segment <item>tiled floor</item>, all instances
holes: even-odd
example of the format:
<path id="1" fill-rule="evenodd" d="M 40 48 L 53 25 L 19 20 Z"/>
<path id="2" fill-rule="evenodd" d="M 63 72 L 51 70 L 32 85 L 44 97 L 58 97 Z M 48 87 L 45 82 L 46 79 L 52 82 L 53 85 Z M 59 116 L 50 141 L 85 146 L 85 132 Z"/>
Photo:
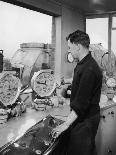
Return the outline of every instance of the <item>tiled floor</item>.
<path id="1" fill-rule="evenodd" d="M 67 105 L 63 105 L 65 106 L 56 107 L 58 108 L 53 108 L 49 109 L 44 112 L 45 111 L 36 111 L 33 109 L 29 108 L 28 107 L 27 112 L 16 118 L 17 117 L 12 118 L 6 123 L 4 125 L 0 125 L 0 147 L 4 145 L 8 142 L 16 138 L 16 137 L 20 137 L 26 130 L 35 124 L 47 115 L 50 114 L 53 116 L 54 116 L 61 119 L 65 120 L 65 119 L 69 113 L 69 106 Z"/>

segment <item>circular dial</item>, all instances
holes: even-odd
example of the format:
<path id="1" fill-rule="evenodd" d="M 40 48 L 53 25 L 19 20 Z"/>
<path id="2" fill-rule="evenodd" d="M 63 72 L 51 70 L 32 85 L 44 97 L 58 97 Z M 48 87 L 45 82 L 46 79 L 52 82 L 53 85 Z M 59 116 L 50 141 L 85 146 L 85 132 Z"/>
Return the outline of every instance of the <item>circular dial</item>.
<path id="1" fill-rule="evenodd" d="M 11 73 L 5 72 L 6 73 L 2 73 L 0 76 L 0 102 L 2 102 L 5 106 L 13 104 L 15 102 L 19 95 L 21 86 L 20 83 L 19 79 Z"/>
<path id="2" fill-rule="evenodd" d="M 53 74 L 51 70 L 42 70 L 40 71 L 35 73 L 33 77 L 32 78 L 31 82 L 33 90 L 41 97 L 50 96 L 53 92 L 56 86 L 55 83 L 55 79 Z"/>

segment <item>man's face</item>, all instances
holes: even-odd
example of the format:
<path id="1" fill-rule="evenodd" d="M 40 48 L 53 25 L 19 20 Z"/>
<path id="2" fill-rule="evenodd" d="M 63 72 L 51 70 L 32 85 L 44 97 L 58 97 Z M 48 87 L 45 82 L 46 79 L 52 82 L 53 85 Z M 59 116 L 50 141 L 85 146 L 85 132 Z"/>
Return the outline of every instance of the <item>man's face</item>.
<path id="1" fill-rule="evenodd" d="M 73 58 L 78 58 L 78 52 L 79 48 L 78 45 L 75 44 L 70 42 L 70 40 L 68 40 L 68 52 L 70 52 L 72 54 Z"/>

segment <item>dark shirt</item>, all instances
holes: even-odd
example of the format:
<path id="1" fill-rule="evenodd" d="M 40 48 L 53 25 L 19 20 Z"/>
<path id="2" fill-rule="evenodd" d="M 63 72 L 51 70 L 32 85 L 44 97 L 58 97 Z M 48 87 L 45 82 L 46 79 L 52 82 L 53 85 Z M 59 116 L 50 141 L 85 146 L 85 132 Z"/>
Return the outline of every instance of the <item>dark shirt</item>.
<path id="1" fill-rule="evenodd" d="M 100 68 L 95 60 L 91 55 L 91 53 L 90 53 L 86 56 L 78 63 L 77 64 L 74 70 L 74 75 L 72 85 L 70 103 L 70 107 L 76 112 L 78 116 L 78 120 L 83 120 L 86 118 L 88 118 L 95 115 L 96 114 L 100 111 L 99 103 L 100 99 L 102 83 L 102 72 Z"/>

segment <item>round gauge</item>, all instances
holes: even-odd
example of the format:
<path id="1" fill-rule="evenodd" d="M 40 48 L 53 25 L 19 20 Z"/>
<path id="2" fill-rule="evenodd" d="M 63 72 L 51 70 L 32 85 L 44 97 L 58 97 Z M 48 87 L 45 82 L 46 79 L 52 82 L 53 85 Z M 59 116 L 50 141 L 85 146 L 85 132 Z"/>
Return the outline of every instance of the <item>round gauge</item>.
<path id="1" fill-rule="evenodd" d="M 68 63 L 69 62 L 71 63 L 74 62 L 74 59 L 71 53 L 69 52 L 67 56 Z"/>
<path id="2" fill-rule="evenodd" d="M 107 86 L 113 88 L 111 87 L 115 87 L 116 85 L 116 80 L 112 77 L 113 78 L 108 78 L 108 80 L 106 82 Z"/>
<path id="3" fill-rule="evenodd" d="M 21 85 L 20 80 L 9 71 L 7 72 L 3 72 L 0 76 L 0 103 L 1 101 L 4 105 L 5 106 L 11 105 L 14 104 L 20 93 L 21 87 Z"/>
<path id="4" fill-rule="evenodd" d="M 33 89 L 37 94 L 38 96 L 43 97 L 50 96 L 53 92 L 56 87 L 56 85 L 54 75 L 52 70 L 48 69 L 49 70 L 45 69 L 47 70 L 40 70 L 40 71 L 35 73 L 32 78 L 31 83 L 31 85 Z"/>

